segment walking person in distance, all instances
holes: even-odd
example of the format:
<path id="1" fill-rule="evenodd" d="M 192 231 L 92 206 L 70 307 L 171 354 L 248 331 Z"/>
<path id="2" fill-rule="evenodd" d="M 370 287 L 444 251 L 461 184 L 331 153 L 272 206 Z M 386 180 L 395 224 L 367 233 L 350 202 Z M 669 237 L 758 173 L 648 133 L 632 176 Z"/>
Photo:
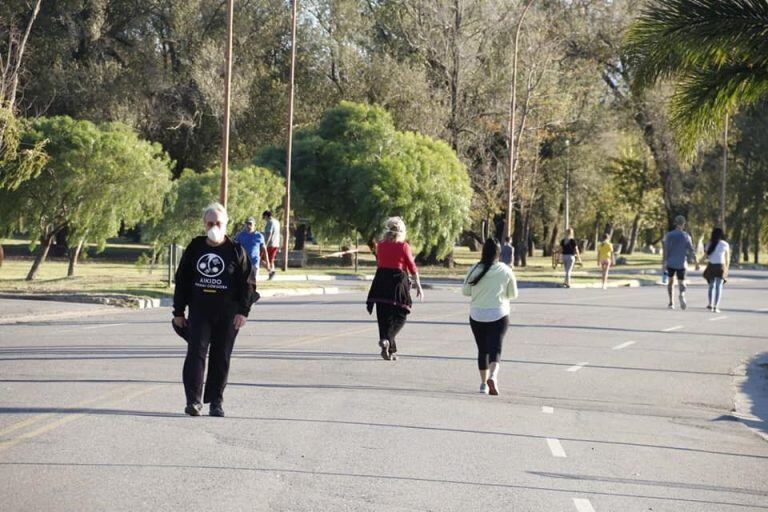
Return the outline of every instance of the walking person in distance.
<path id="1" fill-rule="evenodd" d="M 581 259 L 577 242 L 574 237 L 574 232 L 573 228 L 569 227 L 564 238 L 560 241 L 560 246 L 565 274 L 563 287 L 570 288 L 571 284 L 571 278 L 573 269 L 575 262 L 581 264 Z"/>
<path id="2" fill-rule="evenodd" d="M 481 381 L 480 392 L 486 394 L 499 395 L 498 378 L 503 340 L 509 325 L 510 299 L 515 299 L 518 294 L 516 279 L 513 270 L 505 264 L 499 262 L 500 247 L 496 239 L 488 238 L 484 244 L 480 262 L 472 267 L 465 278 L 462 288 L 463 295 L 471 297 L 470 312 L 470 324 L 478 350 L 477 362 Z"/>
<path id="3" fill-rule="evenodd" d="M 279 251 L 281 240 L 280 224 L 278 220 L 273 218 L 271 211 L 265 210 L 262 215 L 262 218 L 265 222 L 264 232 L 266 251 L 266 265 L 268 272 L 268 279 L 271 280 L 275 277 L 275 265 L 276 257 Z"/>
<path id="4" fill-rule="evenodd" d="M 728 267 L 730 259 L 730 246 L 724 239 L 724 231 L 720 228 L 713 228 L 709 242 L 706 247 L 706 256 L 708 259 L 708 263 L 703 274 L 708 283 L 708 302 L 707 309 L 717 313 L 721 312 L 719 307 L 722 296 L 723 287 L 728 275 Z"/>
<path id="5" fill-rule="evenodd" d="M 417 269 L 411 249 L 406 241 L 406 227 L 401 217 L 391 217 L 385 222 L 384 233 L 381 241 L 376 244 L 377 270 L 366 301 L 368 313 L 372 313 L 375 304 L 379 333 L 379 346 L 381 350 L 381 357 L 386 360 L 397 360 L 397 350 L 396 337 L 404 326 L 412 305 L 409 275 L 413 276 L 417 297 L 423 300 L 423 293 Z"/>
<path id="6" fill-rule="evenodd" d="M 607 289 L 608 274 L 611 266 L 615 265 L 615 254 L 613 250 L 613 246 L 610 241 L 610 235 L 607 233 L 603 235 L 603 240 L 597 245 L 597 262 L 601 269 L 602 273 L 602 288 Z"/>
<path id="7" fill-rule="evenodd" d="M 667 289 L 669 298 L 668 309 L 675 309 L 674 296 L 674 286 L 676 279 L 679 284 L 679 301 L 681 309 L 685 310 L 687 307 L 686 292 L 687 288 L 686 279 L 687 264 L 689 255 L 691 255 L 698 270 L 698 265 L 695 254 L 695 250 L 690 235 L 684 231 L 686 220 L 684 216 L 679 215 L 674 218 L 675 228 L 666 234 L 663 244 L 664 249 L 663 258 L 663 265 L 667 269 L 668 279 Z"/>

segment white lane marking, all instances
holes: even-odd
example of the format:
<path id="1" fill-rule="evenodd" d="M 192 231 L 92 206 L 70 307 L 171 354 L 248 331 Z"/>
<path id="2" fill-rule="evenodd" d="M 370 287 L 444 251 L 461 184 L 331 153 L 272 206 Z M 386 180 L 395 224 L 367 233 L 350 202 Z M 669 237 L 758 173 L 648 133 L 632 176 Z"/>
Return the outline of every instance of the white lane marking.
<path id="1" fill-rule="evenodd" d="M 550 406 L 542 406 L 542 412 L 546 414 L 553 414 L 554 412 L 554 408 Z"/>
<path id="2" fill-rule="evenodd" d="M 127 324 L 123 323 L 114 323 L 112 324 L 102 324 L 94 325 L 86 327 L 83 327 L 83 330 L 87 330 L 100 328 L 107 327 L 113 327 L 125 325 Z"/>
<path id="3" fill-rule="evenodd" d="M 547 444 L 551 452 L 554 457 L 563 458 L 567 457 L 565 452 L 559 440 L 552 438 L 546 438 Z"/>
<path id="4" fill-rule="evenodd" d="M 582 362 L 567 369 L 568 372 L 576 372 L 580 370 L 589 364 L 588 362 Z"/>
<path id="5" fill-rule="evenodd" d="M 764 308 L 763 308 L 756 310 L 759 312 L 768 312 L 768 307 Z"/>
<path id="6" fill-rule="evenodd" d="M 679 330 L 683 328 L 685 326 L 681 325 L 677 325 L 677 326 L 670 327 L 662 330 L 662 332 L 669 332 Z"/>
<path id="7" fill-rule="evenodd" d="M 595 510 L 592 506 L 590 501 L 588 499 L 578 498 L 572 498 L 577 511 L 580 512 L 595 512 Z"/>
<path id="8" fill-rule="evenodd" d="M 635 341 L 628 341 L 626 342 L 612 347 L 613 350 L 620 350 L 630 346 L 636 343 Z"/>
<path id="9" fill-rule="evenodd" d="M 709 318 L 709 321 L 716 321 L 723 320 L 728 318 L 728 316 L 717 316 L 715 317 Z"/>

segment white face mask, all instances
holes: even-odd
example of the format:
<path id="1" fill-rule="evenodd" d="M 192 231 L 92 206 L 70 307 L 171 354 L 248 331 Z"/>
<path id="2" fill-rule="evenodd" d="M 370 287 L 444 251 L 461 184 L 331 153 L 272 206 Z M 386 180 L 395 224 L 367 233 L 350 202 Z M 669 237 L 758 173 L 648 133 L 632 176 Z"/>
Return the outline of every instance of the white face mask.
<path id="1" fill-rule="evenodd" d="M 207 235 L 208 239 L 215 244 L 219 244 L 224 241 L 225 235 L 223 228 L 215 225 L 208 230 Z"/>

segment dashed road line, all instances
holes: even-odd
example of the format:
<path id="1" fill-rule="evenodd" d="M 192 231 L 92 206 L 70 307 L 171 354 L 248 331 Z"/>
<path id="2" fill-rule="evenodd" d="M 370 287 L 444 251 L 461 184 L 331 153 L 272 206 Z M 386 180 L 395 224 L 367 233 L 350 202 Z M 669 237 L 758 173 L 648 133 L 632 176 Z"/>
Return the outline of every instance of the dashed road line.
<path id="1" fill-rule="evenodd" d="M 684 326 L 682 325 L 676 325 L 678 326 L 674 326 L 664 329 L 662 329 L 662 332 L 670 332 L 678 330 L 683 329 Z"/>
<path id="2" fill-rule="evenodd" d="M 588 362 L 582 362 L 568 368 L 566 371 L 571 372 L 576 372 L 580 370 L 589 364 Z"/>
<path id="3" fill-rule="evenodd" d="M 595 512 L 595 510 L 592 506 L 590 501 L 588 499 L 578 498 L 572 498 L 577 511 L 580 512 Z"/>
<path id="4" fill-rule="evenodd" d="M 709 321 L 716 321 L 723 320 L 728 318 L 728 316 L 717 316 L 715 317 L 709 318 Z"/>
<path id="5" fill-rule="evenodd" d="M 542 413 L 549 414 L 553 414 L 554 412 L 554 408 L 550 406 L 542 406 Z"/>
<path id="6" fill-rule="evenodd" d="M 563 447 L 559 440 L 554 438 L 547 438 L 546 441 L 549 448 L 553 456 L 557 458 L 566 458 L 567 456 Z"/>
<path id="7" fill-rule="evenodd" d="M 623 343 L 622 343 L 613 347 L 612 346 L 612 350 L 620 350 L 628 347 L 636 343 L 635 341 L 628 341 Z"/>

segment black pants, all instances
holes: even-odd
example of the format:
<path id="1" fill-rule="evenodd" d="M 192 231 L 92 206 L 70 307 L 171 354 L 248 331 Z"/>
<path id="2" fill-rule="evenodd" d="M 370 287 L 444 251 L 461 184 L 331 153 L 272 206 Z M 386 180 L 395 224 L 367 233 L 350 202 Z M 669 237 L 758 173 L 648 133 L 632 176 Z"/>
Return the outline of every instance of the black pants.
<path id="1" fill-rule="evenodd" d="M 487 370 L 490 363 L 499 362 L 502 349 L 503 339 L 507 331 L 509 323 L 509 317 L 506 316 L 494 322 L 482 322 L 476 321 L 470 318 L 470 324 L 478 349 L 478 368 L 481 370 Z"/>
<path id="2" fill-rule="evenodd" d="M 390 344 L 389 353 L 397 352 L 396 337 L 406 323 L 407 316 L 408 312 L 404 309 L 400 307 L 388 304 L 376 303 L 376 309 L 380 340 L 385 339 L 389 340 Z"/>
<path id="3" fill-rule="evenodd" d="M 233 324 L 235 312 L 205 313 L 190 311 L 189 318 L 189 337 L 188 348 L 183 370 L 183 379 L 187 403 L 199 403 L 203 392 L 203 382 L 205 366 L 205 360 L 210 348 L 207 379 L 205 383 L 204 402 L 222 403 L 223 399 L 223 392 L 227 382 L 231 354 L 238 331 Z"/>

